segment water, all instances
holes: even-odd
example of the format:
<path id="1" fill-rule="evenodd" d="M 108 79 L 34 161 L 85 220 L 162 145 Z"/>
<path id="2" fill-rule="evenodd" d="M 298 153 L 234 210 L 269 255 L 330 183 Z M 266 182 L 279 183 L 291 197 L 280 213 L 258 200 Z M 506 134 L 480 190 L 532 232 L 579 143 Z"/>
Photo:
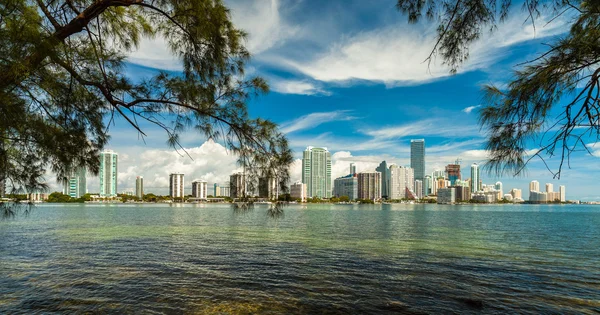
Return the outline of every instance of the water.
<path id="1" fill-rule="evenodd" d="M 568 205 L 536 206 L 532 205 L 510 206 L 373 205 L 369 206 L 330 205 L 290 205 L 282 218 L 274 219 L 267 215 L 265 206 L 259 206 L 250 213 L 235 214 L 228 205 L 41 205 L 28 216 L 0 221 L 0 313 L 142 313 L 155 314 L 345 313 L 600 313 L 600 207 Z"/>

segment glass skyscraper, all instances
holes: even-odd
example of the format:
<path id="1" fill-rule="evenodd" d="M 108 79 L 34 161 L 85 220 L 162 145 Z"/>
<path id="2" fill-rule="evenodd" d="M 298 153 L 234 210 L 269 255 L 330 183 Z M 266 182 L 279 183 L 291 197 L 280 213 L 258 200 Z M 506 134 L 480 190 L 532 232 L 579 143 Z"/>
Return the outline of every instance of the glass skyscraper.
<path id="1" fill-rule="evenodd" d="M 118 159 L 118 154 L 112 151 L 108 150 L 100 153 L 100 197 L 117 197 L 117 181 Z"/>
<path id="2" fill-rule="evenodd" d="M 480 173 L 479 166 L 475 163 L 471 165 L 471 192 L 474 193 L 480 190 L 481 190 L 481 188 L 479 184 L 480 182 Z"/>
<path id="3" fill-rule="evenodd" d="M 381 194 L 382 198 L 387 199 L 389 199 L 391 195 L 390 188 L 390 169 L 389 169 L 386 161 L 382 161 L 378 167 L 375 170 L 381 173 Z"/>
<path id="4" fill-rule="evenodd" d="M 331 179 L 331 155 L 327 148 L 319 148 L 310 146 L 303 152 L 302 169 L 302 183 L 307 184 L 307 197 L 330 198 L 332 194 Z"/>
<path id="5" fill-rule="evenodd" d="M 419 180 L 423 183 L 425 176 L 425 139 L 412 139 L 411 142 L 411 167 L 414 171 L 414 180 Z M 423 196 L 424 191 L 420 191 Z M 424 188 L 421 186 L 421 190 Z"/>
<path id="6" fill-rule="evenodd" d="M 73 198 L 79 198 L 83 196 L 83 195 L 87 193 L 86 170 L 87 169 L 83 167 L 79 167 L 76 171 L 71 172 L 70 176 L 66 178 L 64 185 L 64 193 L 69 196 Z"/>

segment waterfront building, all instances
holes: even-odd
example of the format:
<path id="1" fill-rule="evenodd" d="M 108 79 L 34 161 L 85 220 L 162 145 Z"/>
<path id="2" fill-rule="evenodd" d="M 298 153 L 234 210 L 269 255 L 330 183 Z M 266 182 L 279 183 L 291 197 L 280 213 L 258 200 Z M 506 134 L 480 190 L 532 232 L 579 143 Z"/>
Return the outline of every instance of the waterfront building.
<path id="1" fill-rule="evenodd" d="M 428 196 L 428 195 L 432 194 L 432 179 L 430 175 L 426 175 L 425 177 L 424 184 L 424 196 Z"/>
<path id="2" fill-rule="evenodd" d="M 356 174 L 349 174 L 349 175 L 335 179 L 334 182 L 334 191 L 333 195 L 338 198 L 343 196 L 347 196 L 350 200 L 354 200 L 358 198 L 358 179 Z"/>
<path id="3" fill-rule="evenodd" d="M 192 181 L 192 197 L 199 199 L 206 199 L 207 197 L 207 189 L 208 185 L 206 181 L 204 180 L 197 180 L 199 179 Z"/>
<path id="4" fill-rule="evenodd" d="M 553 184 L 551 183 L 546 183 L 545 186 L 546 190 L 544 190 L 548 193 L 554 192 L 553 191 Z"/>
<path id="5" fill-rule="evenodd" d="M 412 168 L 400 166 L 393 164 L 389 166 L 390 177 L 389 175 L 390 181 L 390 194 L 388 199 L 392 199 L 395 200 L 404 198 L 408 198 L 407 191 L 414 191 L 414 171 Z"/>
<path id="6" fill-rule="evenodd" d="M 417 199 L 422 199 L 423 197 L 424 188 L 423 187 L 423 182 L 420 180 L 415 180 L 415 184 L 414 189 Z"/>
<path id="7" fill-rule="evenodd" d="M 534 191 L 530 191 L 529 201 L 535 203 L 544 203 L 548 202 L 548 194 L 545 192 Z"/>
<path id="8" fill-rule="evenodd" d="M 224 185 L 219 187 L 219 189 L 220 195 L 218 196 L 225 197 L 230 197 L 230 182 L 225 182 Z"/>
<path id="9" fill-rule="evenodd" d="M 411 142 L 411 161 L 410 166 L 414 171 L 414 179 L 417 180 L 423 181 L 425 177 L 425 156 L 426 158 L 425 149 L 425 139 L 412 139 Z"/>
<path id="10" fill-rule="evenodd" d="M 216 197 L 221 196 L 221 188 L 218 183 L 214 183 L 213 186 L 213 196 Z"/>
<path id="11" fill-rule="evenodd" d="M 559 188 L 559 200 L 562 202 L 566 202 L 566 189 L 564 185 L 560 185 Z"/>
<path id="12" fill-rule="evenodd" d="M 499 191 L 500 196 L 504 195 L 503 194 L 503 186 L 502 182 L 499 181 L 495 183 L 495 188 L 498 192 Z"/>
<path id="13" fill-rule="evenodd" d="M 518 199 L 522 200 L 522 191 L 521 189 L 513 188 L 510 192 L 511 196 L 512 194 L 512 199 L 513 199 L 517 200 Z"/>
<path id="14" fill-rule="evenodd" d="M 350 173 L 348 174 L 356 174 L 356 167 L 355 163 L 350 163 Z"/>
<path id="15" fill-rule="evenodd" d="M 332 193 L 331 180 L 331 155 L 327 148 L 319 148 L 310 146 L 303 152 L 302 169 L 302 183 L 307 184 L 307 189 L 308 197 L 330 198 Z"/>
<path id="16" fill-rule="evenodd" d="M 513 201 L 513 197 L 512 194 L 508 193 L 510 194 L 505 194 L 503 195 L 503 199 L 506 199 L 508 201 Z"/>
<path id="17" fill-rule="evenodd" d="M 452 186 L 456 185 L 456 181 L 461 179 L 461 173 L 460 166 L 457 160 L 457 164 L 448 164 L 445 169 L 446 173 L 446 178 L 450 181 L 450 185 Z"/>
<path id="18" fill-rule="evenodd" d="M 535 192 L 539 192 L 540 190 L 539 182 L 536 180 L 532 180 L 534 181 L 531 181 L 529 186 L 529 190 Z"/>
<path id="19" fill-rule="evenodd" d="M 391 195 L 390 188 L 390 170 L 386 161 L 382 161 L 378 167 L 377 166 L 376 171 L 381 173 L 381 192 L 382 198 L 387 199 L 389 199 Z"/>
<path id="20" fill-rule="evenodd" d="M 117 190 L 118 158 L 118 154 L 110 150 L 107 150 L 100 153 L 100 168 L 99 172 L 100 186 L 100 197 L 104 198 L 109 197 L 117 197 Z"/>
<path id="21" fill-rule="evenodd" d="M 143 176 L 137 176 L 136 179 L 136 197 L 142 200 L 144 195 L 144 191 Z"/>
<path id="22" fill-rule="evenodd" d="M 471 179 L 470 177 L 471 183 L 471 193 L 474 193 L 481 190 L 481 186 L 480 182 L 481 182 L 479 166 L 475 163 L 471 165 Z"/>
<path id="23" fill-rule="evenodd" d="M 258 187 L 259 197 L 263 198 L 272 199 L 277 199 L 279 195 L 279 192 L 277 180 L 273 177 L 260 177 L 259 180 Z"/>
<path id="24" fill-rule="evenodd" d="M 357 174 L 358 188 L 358 198 L 361 199 L 377 200 L 381 199 L 381 172 L 362 172 Z"/>
<path id="25" fill-rule="evenodd" d="M 80 167 L 75 170 L 70 172 L 69 176 L 66 179 L 64 183 L 63 193 L 70 196 L 72 198 L 79 198 L 86 194 L 87 192 L 86 171 L 86 167 Z"/>
<path id="26" fill-rule="evenodd" d="M 172 173 L 169 177 L 169 194 L 171 198 L 182 198 L 185 196 L 184 191 L 184 174 Z"/>
<path id="27" fill-rule="evenodd" d="M 464 202 L 471 200 L 471 194 L 470 187 L 468 186 L 462 186 L 458 185 L 456 186 L 451 186 L 455 191 L 455 201 L 459 202 L 460 201 L 466 201 Z"/>
<path id="28" fill-rule="evenodd" d="M 306 184 L 302 183 L 301 181 L 297 181 L 297 182 L 292 184 L 290 187 L 290 195 L 292 199 L 299 199 L 302 201 L 306 201 L 307 195 L 307 188 Z"/>
<path id="29" fill-rule="evenodd" d="M 230 186 L 229 184 L 230 190 L 230 197 L 233 198 L 241 198 L 247 195 L 247 187 L 245 174 L 241 173 L 235 173 L 231 175 L 230 176 Z"/>
<path id="30" fill-rule="evenodd" d="M 456 197 L 455 192 L 456 192 L 454 188 L 439 188 L 437 192 L 437 203 L 440 204 L 452 204 L 456 202 Z"/>

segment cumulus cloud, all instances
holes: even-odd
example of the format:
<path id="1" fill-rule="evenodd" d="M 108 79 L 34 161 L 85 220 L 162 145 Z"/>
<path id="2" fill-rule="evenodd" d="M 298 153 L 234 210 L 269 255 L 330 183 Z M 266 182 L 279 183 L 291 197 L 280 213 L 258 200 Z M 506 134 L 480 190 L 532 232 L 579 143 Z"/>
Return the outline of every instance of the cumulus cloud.
<path id="1" fill-rule="evenodd" d="M 480 107 L 481 107 L 481 105 L 477 105 L 475 106 L 470 106 L 463 109 L 462 112 L 464 112 L 468 114 L 469 114 L 474 110 Z"/>

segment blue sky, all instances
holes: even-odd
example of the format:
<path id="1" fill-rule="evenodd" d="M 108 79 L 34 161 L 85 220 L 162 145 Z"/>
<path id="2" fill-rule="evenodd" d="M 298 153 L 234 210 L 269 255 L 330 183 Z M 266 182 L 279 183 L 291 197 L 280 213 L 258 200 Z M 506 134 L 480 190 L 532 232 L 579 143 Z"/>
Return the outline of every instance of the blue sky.
<path id="1" fill-rule="evenodd" d="M 481 98 L 480 89 L 483 84 L 506 85 L 516 64 L 532 58 L 545 49 L 544 45 L 565 30 L 566 17 L 533 30 L 524 13 L 517 11 L 491 35 L 487 35 L 472 46 L 470 58 L 453 77 L 438 60 L 428 66 L 424 61 L 433 47 L 435 39 L 435 24 L 408 24 L 405 17 L 394 8 L 395 1 L 308 1 L 243 0 L 226 2 L 231 8 L 235 24 L 249 33 L 247 46 L 254 55 L 246 73 L 267 78 L 272 90 L 269 94 L 254 100 L 249 105 L 249 112 L 254 117 L 268 118 L 278 123 L 287 134 L 297 159 L 292 169 L 292 180 L 300 179 L 299 159 L 306 146 L 326 146 L 333 153 L 333 177 L 346 175 L 350 161 L 356 163 L 359 171 L 372 171 L 382 160 L 408 166 L 410 139 L 422 138 L 426 140 L 426 171 L 430 173 L 461 157 L 464 177 L 469 177 L 469 164 L 485 162 L 486 153 L 482 148 L 484 137 L 477 125 L 477 111 Z M 167 148 L 165 134 L 149 125 L 145 130 L 149 135 L 145 143 L 140 140 L 135 131 L 119 118 L 111 129 L 112 139 L 108 147 L 120 153 L 119 191 L 133 190 L 136 175 L 145 177 L 147 190 L 166 194 L 169 172 L 184 172 L 188 185 L 193 179 L 202 178 L 211 182 L 224 182 L 236 168 L 235 158 L 218 143 L 207 142 L 201 137 L 192 133 L 184 135 L 182 141 L 193 159 Z M 594 177 L 600 174 L 597 157 L 581 154 L 573 158 L 571 168 L 564 171 L 560 181 L 553 179 L 542 163 L 536 160 L 529 164 L 527 176 L 518 178 L 483 176 L 484 183 L 503 182 L 505 192 L 514 187 L 522 189 L 526 198 L 529 180 L 536 179 L 542 184 L 550 182 L 556 186 L 567 185 L 567 199 L 600 199 L 600 193 L 596 192 Z M 126 73 L 133 78 L 148 77 L 160 70 L 178 71 L 181 64 L 170 55 L 162 39 L 144 40 L 138 51 L 131 53 Z M 97 179 L 89 179 L 89 191 L 97 190 Z"/>

